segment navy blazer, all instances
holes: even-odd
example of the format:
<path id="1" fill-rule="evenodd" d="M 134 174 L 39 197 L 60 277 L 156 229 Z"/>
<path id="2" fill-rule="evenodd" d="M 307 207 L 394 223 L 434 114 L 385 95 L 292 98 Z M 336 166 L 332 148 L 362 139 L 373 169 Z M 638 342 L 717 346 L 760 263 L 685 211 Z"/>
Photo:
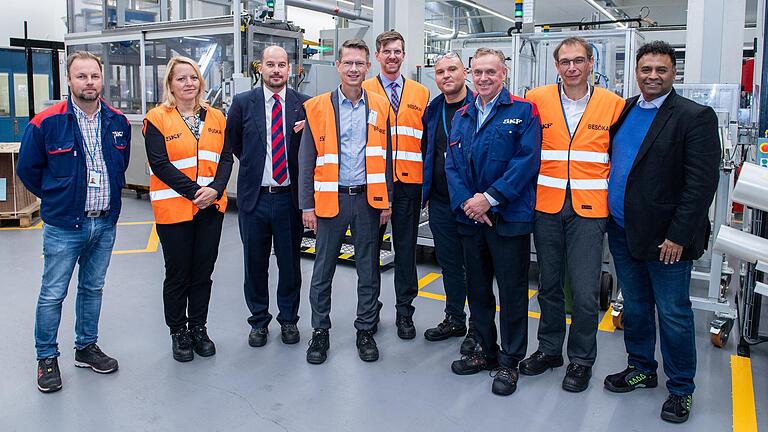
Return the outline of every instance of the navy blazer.
<path id="1" fill-rule="evenodd" d="M 226 131 L 226 138 L 230 143 L 233 153 L 240 162 L 237 184 L 237 205 L 239 210 L 249 213 L 254 212 L 259 199 L 267 149 L 266 136 L 269 129 L 266 124 L 264 92 L 261 85 L 247 92 L 236 95 L 228 113 Z M 294 123 L 305 119 L 303 104 L 310 97 L 286 87 L 285 106 L 285 122 L 287 153 L 287 161 L 293 202 L 298 210 L 298 154 L 302 132 L 294 133 L 293 128 Z"/>

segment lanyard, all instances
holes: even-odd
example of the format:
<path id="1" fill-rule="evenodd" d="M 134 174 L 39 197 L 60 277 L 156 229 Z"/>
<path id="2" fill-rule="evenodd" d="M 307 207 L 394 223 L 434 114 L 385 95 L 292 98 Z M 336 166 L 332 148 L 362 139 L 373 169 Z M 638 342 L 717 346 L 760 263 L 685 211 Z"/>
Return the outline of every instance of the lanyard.
<path id="1" fill-rule="evenodd" d="M 92 170 L 96 170 L 96 162 L 95 158 L 92 153 L 87 139 L 83 135 L 83 145 L 84 149 L 90 160 L 92 164 L 91 167 Z M 95 140 L 100 144 L 94 148 L 94 152 L 99 150 L 101 141 L 101 124 L 102 122 L 101 115 L 99 112 L 98 117 L 98 122 L 95 136 Z M 86 116 L 86 123 L 88 120 Z"/>
<path id="2" fill-rule="evenodd" d="M 450 141 L 450 137 L 449 132 L 447 127 L 446 116 L 446 107 L 447 103 L 444 99 L 442 106 L 442 123 L 444 130 L 446 138 L 446 141 Z M 462 103 L 463 106 L 465 101 L 466 103 L 466 96 Z"/>

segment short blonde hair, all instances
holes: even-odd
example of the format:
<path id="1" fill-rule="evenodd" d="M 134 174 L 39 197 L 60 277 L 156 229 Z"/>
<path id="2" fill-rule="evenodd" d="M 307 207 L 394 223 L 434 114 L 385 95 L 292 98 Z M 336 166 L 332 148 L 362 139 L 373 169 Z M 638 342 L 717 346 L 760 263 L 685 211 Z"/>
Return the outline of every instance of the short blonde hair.
<path id="1" fill-rule="evenodd" d="M 204 100 L 205 88 L 205 82 L 200 69 L 196 62 L 190 58 L 183 56 L 173 56 L 167 64 L 165 75 L 163 79 L 163 87 L 164 89 L 163 100 L 161 104 L 168 108 L 175 108 L 177 104 L 176 99 L 172 92 L 171 93 L 170 83 L 173 78 L 173 72 L 176 66 L 180 64 L 186 64 L 192 67 L 198 77 L 199 87 L 199 91 L 196 97 L 196 106 L 207 107 L 208 103 Z"/>

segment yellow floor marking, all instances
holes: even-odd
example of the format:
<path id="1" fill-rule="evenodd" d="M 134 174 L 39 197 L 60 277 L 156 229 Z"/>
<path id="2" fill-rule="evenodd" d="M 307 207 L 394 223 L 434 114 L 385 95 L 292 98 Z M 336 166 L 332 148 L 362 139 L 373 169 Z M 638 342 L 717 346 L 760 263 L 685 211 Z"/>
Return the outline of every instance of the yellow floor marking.
<path id="1" fill-rule="evenodd" d="M 537 290 L 528 289 L 528 295 L 529 301 L 537 292 Z"/>
<path id="2" fill-rule="evenodd" d="M 436 273 L 432 272 L 433 273 L 429 273 L 423 277 L 418 281 L 418 286 L 419 290 L 425 286 L 431 283 L 441 277 L 441 274 Z"/>
<path id="3" fill-rule="evenodd" d="M 308 253 L 315 253 L 316 250 L 315 247 L 310 247 L 308 248 L 303 252 Z"/>
<path id="4" fill-rule="evenodd" d="M 731 354 L 733 419 L 733 432 L 757 432 L 757 425 L 755 404 L 751 365 L 751 360 L 746 357 L 742 357 Z"/>
<path id="5" fill-rule="evenodd" d="M 153 223 L 147 243 L 146 249 L 122 250 L 113 250 L 112 254 L 115 255 L 127 254 L 146 253 L 152 253 L 158 251 L 159 239 L 156 229 L 156 225 Z M 145 223 L 129 223 L 137 225 Z"/>
<path id="6" fill-rule="evenodd" d="M 605 313 L 598 326 L 598 329 L 603 331 L 610 332 L 615 332 L 616 328 L 613 323 L 612 314 L 613 310 L 612 304 Z"/>
<path id="7" fill-rule="evenodd" d="M 41 219 L 36 225 L 28 227 L 20 228 L 22 227 L 10 227 L 0 228 L 0 231 L 25 230 L 35 230 L 42 229 L 43 225 L 43 221 Z M 143 225 L 147 225 L 154 224 L 154 221 L 136 221 L 132 222 L 118 222 L 117 225 L 120 226 Z"/>
<path id="8" fill-rule="evenodd" d="M 353 254 L 348 253 L 344 253 L 338 256 L 340 257 L 338 258 L 343 259 L 347 259 L 353 256 Z"/>

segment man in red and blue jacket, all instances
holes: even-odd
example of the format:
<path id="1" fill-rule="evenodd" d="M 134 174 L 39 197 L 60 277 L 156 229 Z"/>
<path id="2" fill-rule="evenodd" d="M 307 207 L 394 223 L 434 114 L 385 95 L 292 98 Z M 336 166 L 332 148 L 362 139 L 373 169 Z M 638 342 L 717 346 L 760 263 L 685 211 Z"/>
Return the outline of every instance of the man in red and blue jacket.
<path id="1" fill-rule="evenodd" d="M 62 306 L 76 262 L 80 264 L 76 303 L 75 348 L 75 366 L 90 368 L 99 373 L 113 373 L 118 367 L 117 360 L 104 354 L 96 344 L 103 286 L 116 235 L 116 224 L 121 208 L 121 190 L 125 183 L 124 174 L 128 164 L 131 128 L 125 116 L 101 99 L 102 73 L 100 60 L 89 52 L 76 52 L 69 56 L 67 65 L 70 100 L 52 106 L 35 116 L 27 127 L 22 140 L 17 168 L 17 174 L 26 187 L 41 200 L 41 216 L 44 222 L 43 231 L 44 268 L 36 315 L 35 336 L 38 363 L 37 382 L 40 392 L 58 391 L 62 386 L 57 360 L 59 354 L 57 336 Z"/>
<path id="2" fill-rule="evenodd" d="M 473 374 L 485 369 L 497 369 L 492 387 L 494 394 L 509 395 L 517 389 L 518 364 L 525 356 L 527 347 L 528 273 L 530 258 L 530 235 L 533 230 L 536 182 L 541 158 L 541 124 L 535 105 L 523 99 L 513 97 L 503 85 L 507 73 L 503 52 L 479 47 L 472 60 L 472 77 L 477 93 L 476 101 L 459 110 L 453 120 L 446 160 L 446 170 L 452 208 L 459 222 L 458 232 L 464 253 L 468 284 L 468 301 L 481 349 L 452 363 L 453 372 L 460 375 Z M 494 275 L 497 281 L 499 293 L 501 348 L 497 343 L 497 329 L 495 323 L 496 301 L 493 290 Z"/>

